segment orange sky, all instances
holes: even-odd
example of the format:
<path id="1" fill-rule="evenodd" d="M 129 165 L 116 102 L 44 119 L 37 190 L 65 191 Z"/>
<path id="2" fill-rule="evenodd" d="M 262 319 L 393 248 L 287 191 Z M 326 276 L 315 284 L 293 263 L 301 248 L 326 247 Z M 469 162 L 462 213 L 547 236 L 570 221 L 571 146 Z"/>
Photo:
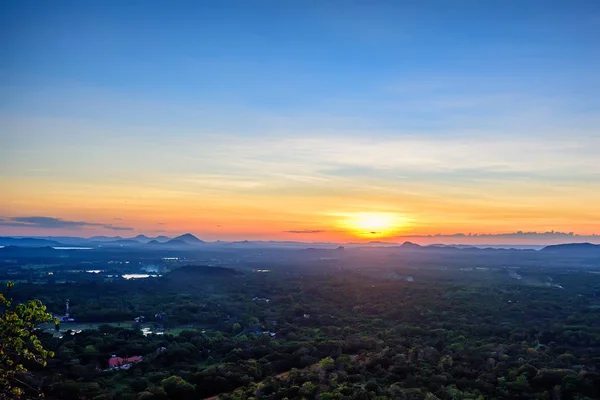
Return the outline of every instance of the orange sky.
<path id="1" fill-rule="evenodd" d="M 65 220 L 111 225 L 110 229 L 97 225 L 72 228 L 39 228 L 0 226 L 2 234 L 39 235 L 110 235 L 133 236 L 138 233 L 152 235 L 191 232 L 206 240 L 254 240 L 345 241 L 393 240 L 400 236 L 464 233 L 504 233 L 518 230 L 543 232 L 552 230 L 590 234 L 598 232 L 599 212 L 595 206 L 600 200 L 600 193 L 590 189 L 587 185 L 573 185 L 561 188 L 528 182 L 517 182 L 500 185 L 480 185 L 470 189 L 462 185 L 442 185 L 428 186 L 422 183 L 407 184 L 397 187 L 376 181 L 358 182 L 330 179 L 325 182 L 303 182 L 275 181 L 252 187 L 237 183 L 202 180 L 184 185 L 175 182 L 154 180 L 150 182 L 109 182 L 77 180 L 53 181 L 37 178 L 13 180 L 2 178 L 0 183 L 4 197 L 0 211 L 2 217 L 35 216 L 48 216 Z M 134 228 L 130 230 L 114 230 L 112 226 Z M 372 227 L 368 218 L 375 219 Z"/>

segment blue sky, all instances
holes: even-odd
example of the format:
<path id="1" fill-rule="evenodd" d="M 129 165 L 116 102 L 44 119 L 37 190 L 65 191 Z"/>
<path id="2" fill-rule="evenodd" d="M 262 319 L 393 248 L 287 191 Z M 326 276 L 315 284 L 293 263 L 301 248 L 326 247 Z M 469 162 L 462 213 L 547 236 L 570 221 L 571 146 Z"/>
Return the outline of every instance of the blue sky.
<path id="1" fill-rule="evenodd" d="M 425 223 L 419 233 L 441 230 L 467 229 L 475 218 L 456 210 L 487 206 L 490 224 L 508 208 L 527 212 L 523 205 L 538 204 L 548 217 L 510 221 L 515 230 L 573 228 L 589 233 L 600 227 L 599 214 L 588 206 L 600 198 L 600 95 L 600 3 L 593 1 L 553 1 L 275 2 L 217 1 L 209 2 L 5 1 L 0 6 L 0 147 L 1 185 L 12 195 L 0 207 L 0 216 L 96 217 L 97 226 L 110 224 L 101 206 L 76 210 L 54 195 L 57 190 L 87 203 L 88 184 L 104 188 L 105 193 L 123 193 L 133 186 L 159 204 L 166 195 L 171 205 L 190 196 L 205 205 L 222 198 L 247 198 L 239 209 L 251 209 L 264 198 L 314 195 L 309 206 L 296 216 L 275 212 L 275 216 L 292 225 L 331 211 L 336 199 L 356 196 L 356 187 L 370 188 L 376 201 L 365 197 L 358 208 L 397 210 Z M 449 202 L 444 212 L 416 206 L 417 198 Z M 44 206 L 31 200 L 31 196 L 53 198 Z M 340 205 L 345 211 L 361 211 L 349 204 Z M 588 217 L 572 214 L 575 207 Z M 194 222 L 203 230 L 203 218 Z M 471 229 L 490 231 L 476 224 Z M 511 229 L 507 223 L 496 230 Z M 141 223 L 132 216 L 131 224 Z"/>

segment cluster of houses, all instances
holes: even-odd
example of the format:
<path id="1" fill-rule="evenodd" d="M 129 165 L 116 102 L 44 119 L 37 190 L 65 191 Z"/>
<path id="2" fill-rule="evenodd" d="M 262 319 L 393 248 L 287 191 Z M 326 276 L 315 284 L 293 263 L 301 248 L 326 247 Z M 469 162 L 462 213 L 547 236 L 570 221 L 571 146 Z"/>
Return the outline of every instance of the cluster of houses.
<path id="1" fill-rule="evenodd" d="M 144 357 L 140 356 L 134 356 L 125 358 L 117 357 L 114 353 L 109 360 L 108 365 L 109 368 L 104 371 L 126 370 L 130 369 L 132 365 L 143 360 Z M 162 352 L 166 351 L 166 347 L 163 346 L 156 349 L 156 354 L 162 353 Z"/>
<path id="2" fill-rule="evenodd" d="M 136 356 L 125 358 L 118 357 L 113 354 L 109 360 L 109 370 L 116 370 L 120 369 L 122 370 L 126 370 L 130 368 L 132 364 L 142 361 L 143 357 L 141 356 Z"/>

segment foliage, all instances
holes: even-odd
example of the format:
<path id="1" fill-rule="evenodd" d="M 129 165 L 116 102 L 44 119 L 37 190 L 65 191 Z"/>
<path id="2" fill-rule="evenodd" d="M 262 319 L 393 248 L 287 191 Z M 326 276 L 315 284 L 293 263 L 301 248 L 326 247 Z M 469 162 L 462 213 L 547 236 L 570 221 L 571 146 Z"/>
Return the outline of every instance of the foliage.
<path id="1" fill-rule="evenodd" d="M 28 370 L 28 364 L 46 365 L 46 358 L 54 356 L 52 352 L 45 349 L 34 331 L 37 324 L 51 320 L 51 315 L 46 312 L 46 307 L 38 300 L 31 300 L 23 304 L 15 304 L 2 293 L 0 295 L 0 398 L 21 397 L 24 393 L 24 386 L 30 389 L 37 389 L 23 381 L 23 376 Z M 10 281 L 6 287 L 8 289 L 14 286 Z"/>
<path id="2" fill-rule="evenodd" d="M 272 272 L 199 276 L 189 268 L 174 275 L 140 281 L 107 281 L 96 275 L 77 283 L 21 284 L 13 297 L 27 299 L 34 293 L 60 312 L 69 297 L 75 317 L 87 320 L 80 324 L 61 322 L 59 334 L 51 324 L 41 338 L 45 347 L 57 353 L 45 369 L 33 373 L 43 384 L 46 397 L 64 400 L 95 399 L 127 400 L 133 399 L 205 398 L 218 395 L 225 399 L 326 399 L 330 400 L 439 399 L 588 399 L 600 397 L 600 295 L 600 275 L 583 270 L 542 269 L 537 264 L 528 268 L 526 256 L 518 266 L 522 281 L 509 277 L 513 267 L 498 266 L 479 270 L 474 266 L 491 260 L 457 260 L 456 269 L 446 257 L 440 263 L 396 265 L 396 261 L 378 266 L 376 257 L 359 258 L 358 251 L 345 265 L 356 261 L 357 269 L 326 269 L 318 256 L 319 269 L 302 262 L 297 268 L 267 264 Z M 143 356 L 143 361 L 133 364 L 129 370 L 106 370 L 112 354 L 120 357 Z M 165 334 L 143 336 L 142 326 Z M 550 278 L 566 287 L 561 289 L 543 283 Z M 144 315 L 147 321 L 135 325 L 132 318 Z M 506 262 L 504 254 L 498 254 L 497 264 Z"/>

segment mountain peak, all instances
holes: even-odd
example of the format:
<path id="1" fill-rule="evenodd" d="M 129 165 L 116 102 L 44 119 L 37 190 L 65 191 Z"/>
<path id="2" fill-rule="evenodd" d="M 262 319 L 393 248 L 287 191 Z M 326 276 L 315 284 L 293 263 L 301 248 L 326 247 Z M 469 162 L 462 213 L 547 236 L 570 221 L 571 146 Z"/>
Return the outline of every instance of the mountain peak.
<path id="1" fill-rule="evenodd" d="M 133 238 L 132 239 L 134 240 L 142 243 L 146 243 L 150 241 L 151 239 L 151 238 L 143 234 L 140 234 Z"/>
<path id="2" fill-rule="evenodd" d="M 418 244 L 412 242 L 406 241 L 401 246 L 401 248 L 412 249 L 418 249 L 422 247 Z"/>
<path id="3" fill-rule="evenodd" d="M 190 233 L 186 233 L 186 234 L 181 235 L 174 238 L 174 240 L 180 240 L 188 244 L 200 244 L 205 242 L 201 240 L 197 238 L 197 237 Z"/>

